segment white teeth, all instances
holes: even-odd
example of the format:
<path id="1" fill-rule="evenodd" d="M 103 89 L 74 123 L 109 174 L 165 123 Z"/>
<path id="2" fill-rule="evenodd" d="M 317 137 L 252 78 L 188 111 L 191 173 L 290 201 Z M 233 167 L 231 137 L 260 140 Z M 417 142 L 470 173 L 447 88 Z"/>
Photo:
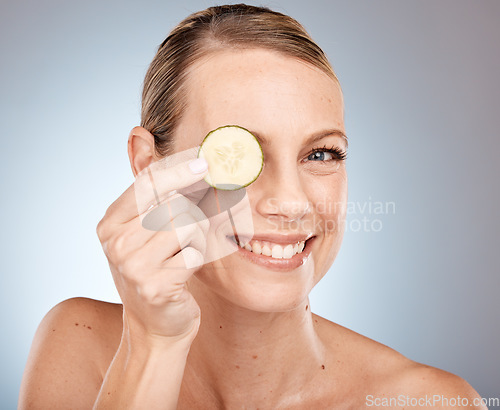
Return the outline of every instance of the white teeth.
<path id="1" fill-rule="evenodd" d="M 239 246 L 258 255 L 263 254 L 261 255 L 270 256 L 277 259 L 288 259 L 292 258 L 295 254 L 300 253 L 304 250 L 305 244 L 305 240 L 294 244 L 283 245 L 275 244 L 268 242 L 262 242 L 258 240 L 254 240 L 246 243 L 243 247 L 240 242 Z"/>
<path id="2" fill-rule="evenodd" d="M 286 259 L 290 259 L 294 254 L 293 247 L 294 246 L 290 244 L 286 246 L 283 251 L 283 258 Z"/>
<path id="3" fill-rule="evenodd" d="M 270 255 L 274 258 L 278 258 L 279 259 L 283 258 L 283 250 L 282 246 L 278 245 L 274 245 L 272 248 L 272 255 Z"/>
<path id="4" fill-rule="evenodd" d="M 252 247 L 251 251 L 256 254 L 260 255 L 262 251 L 262 249 L 260 243 L 257 241 L 255 241 L 252 246 Z"/>
<path id="5" fill-rule="evenodd" d="M 270 247 L 268 245 L 264 244 L 262 247 L 262 255 L 268 256 L 272 256 L 272 253 Z"/>

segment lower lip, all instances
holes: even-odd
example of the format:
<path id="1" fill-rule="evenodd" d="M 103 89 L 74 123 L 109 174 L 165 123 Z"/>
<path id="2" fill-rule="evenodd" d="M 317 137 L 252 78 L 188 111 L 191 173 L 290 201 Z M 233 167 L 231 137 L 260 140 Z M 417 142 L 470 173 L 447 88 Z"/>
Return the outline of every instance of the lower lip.
<path id="1" fill-rule="evenodd" d="M 294 255 L 288 259 L 282 259 L 272 258 L 271 256 L 259 255 L 238 246 L 229 237 L 228 240 L 238 247 L 237 251 L 239 255 L 258 265 L 274 270 L 283 271 L 287 271 L 295 269 L 304 264 L 310 255 L 312 248 L 312 244 L 317 237 L 314 237 L 305 242 L 305 246 L 302 252 Z"/>

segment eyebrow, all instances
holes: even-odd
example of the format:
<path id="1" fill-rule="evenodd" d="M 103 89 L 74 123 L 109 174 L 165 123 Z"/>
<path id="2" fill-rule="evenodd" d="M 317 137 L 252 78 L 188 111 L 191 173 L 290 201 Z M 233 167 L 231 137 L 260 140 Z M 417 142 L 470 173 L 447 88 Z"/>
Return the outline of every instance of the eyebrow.
<path id="1" fill-rule="evenodd" d="M 326 137 L 334 135 L 339 136 L 344 139 L 346 144 L 346 149 L 348 146 L 348 138 L 341 130 L 337 129 L 328 129 L 326 130 L 320 131 L 313 134 L 305 141 L 304 145 L 308 145 L 320 140 Z M 261 144 L 262 145 L 268 145 L 269 141 L 256 131 L 250 130 L 250 131 Z"/>

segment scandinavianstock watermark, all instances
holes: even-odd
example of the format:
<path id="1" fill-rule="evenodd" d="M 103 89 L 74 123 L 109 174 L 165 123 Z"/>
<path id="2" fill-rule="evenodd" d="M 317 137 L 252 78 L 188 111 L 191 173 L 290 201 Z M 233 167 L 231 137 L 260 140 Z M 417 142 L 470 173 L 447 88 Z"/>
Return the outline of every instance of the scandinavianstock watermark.
<path id="1" fill-rule="evenodd" d="M 417 397 L 401 394 L 397 396 L 384 396 L 366 395 L 365 402 L 366 407 L 383 408 L 392 408 L 396 407 L 409 408 L 420 408 L 424 407 L 435 408 L 451 408 L 474 407 L 485 406 L 488 408 L 500 406 L 500 398 L 472 398 L 462 397 L 458 395 L 454 397 L 450 397 L 438 394 L 432 395 L 428 395 Z"/>
<path id="2" fill-rule="evenodd" d="M 396 215 L 396 203 L 393 201 L 383 201 L 373 200 L 370 195 L 367 200 L 363 201 L 334 202 L 336 201 L 310 203 L 306 206 L 302 203 L 289 204 L 280 202 L 275 198 L 269 198 L 267 201 L 268 211 L 277 214 L 293 214 L 300 215 L 309 212 L 315 217 L 313 218 L 300 217 L 292 221 L 277 221 L 279 220 L 270 221 L 278 231 L 282 227 L 278 224 L 286 223 L 288 228 L 293 228 L 298 231 L 312 230 L 317 231 L 330 232 L 342 230 L 352 232 L 379 232 L 383 229 L 384 223 L 389 215 Z"/>

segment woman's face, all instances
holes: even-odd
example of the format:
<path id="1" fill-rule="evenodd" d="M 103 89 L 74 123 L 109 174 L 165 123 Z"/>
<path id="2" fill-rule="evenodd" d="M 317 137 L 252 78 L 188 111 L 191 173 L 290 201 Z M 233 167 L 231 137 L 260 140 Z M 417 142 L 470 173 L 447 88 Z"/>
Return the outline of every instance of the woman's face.
<path id="1" fill-rule="evenodd" d="M 281 236 L 281 242 L 286 243 L 286 235 L 298 235 L 305 238 L 314 237 L 307 242 L 298 266 L 279 268 L 257 261 L 249 251 L 237 251 L 203 266 L 195 275 L 211 291 L 236 305 L 258 311 L 287 311 L 302 305 L 310 291 L 325 274 L 337 255 L 343 236 L 347 195 L 347 176 L 344 161 L 330 161 L 336 155 L 324 150 L 312 155 L 314 149 L 335 148 L 345 151 L 347 144 L 344 138 L 343 101 L 339 85 L 319 69 L 296 59 L 263 49 L 219 51 L 198 62 L 192 67 L 187 80 L 188 93 L 187 108 L 176 131 L 174 146 L 176 152 L 198 146 L 209 131 L 224 125 L 238 125 L 252 131 L 263 141 L 264 167 L 258 179 L 246 188 L 253 226 L 253 237 L 258 238 L 266 234 Z M 219 235 L 217 241 L 232 241 Z M 214 246 L 214 240 L 209 240 L 208 246 Z"/>

